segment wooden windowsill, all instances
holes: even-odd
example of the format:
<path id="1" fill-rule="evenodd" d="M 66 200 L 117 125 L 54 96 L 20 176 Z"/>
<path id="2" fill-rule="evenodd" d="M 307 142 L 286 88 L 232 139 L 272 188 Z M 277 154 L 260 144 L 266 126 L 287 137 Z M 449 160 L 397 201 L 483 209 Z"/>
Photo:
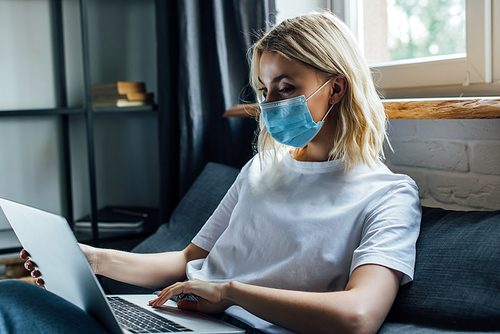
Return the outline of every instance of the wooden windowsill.
<path id="1" fill-rule="evenodd" d="M 500 97 L 478 97 L 476 98 L 434 99 L 409 99 L 383 100 L 388 119 L 500 119 Z M 223 113 L 223 117 L 256 117 L 260 111 L 258 104 L 242 104 L 234 106 Z"/>

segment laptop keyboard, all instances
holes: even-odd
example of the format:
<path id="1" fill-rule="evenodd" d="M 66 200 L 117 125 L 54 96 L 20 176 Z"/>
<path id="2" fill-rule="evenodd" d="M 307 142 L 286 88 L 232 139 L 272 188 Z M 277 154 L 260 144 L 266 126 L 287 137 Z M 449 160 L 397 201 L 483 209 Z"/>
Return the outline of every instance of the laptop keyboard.
<path id="1" fill-rule="evenodd" d="M 125 326 L 131 333 L 154 333 L 177 332 L 191 332 L 192 330 L 184 327 L 159 315 L 138 306 L 119 297 L 114 296 L 112 297 L 108 296 L 107 298 L 117 317 L 119 324 Z"/>

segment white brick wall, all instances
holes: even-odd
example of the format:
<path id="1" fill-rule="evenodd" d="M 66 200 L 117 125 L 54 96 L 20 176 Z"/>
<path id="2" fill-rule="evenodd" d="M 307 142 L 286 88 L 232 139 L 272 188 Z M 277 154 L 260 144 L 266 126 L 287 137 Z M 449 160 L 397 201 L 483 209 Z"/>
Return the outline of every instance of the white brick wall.
<path id="1" fill-rule="evenodd" d="M 500 120 L 390 120 L 389 135 L 394 153 L 386 148 L 386 163 L 394 172 L 406 174 L 415 180 L 419 188 L 422 205 L 457 210 L 500 210 Z"/>

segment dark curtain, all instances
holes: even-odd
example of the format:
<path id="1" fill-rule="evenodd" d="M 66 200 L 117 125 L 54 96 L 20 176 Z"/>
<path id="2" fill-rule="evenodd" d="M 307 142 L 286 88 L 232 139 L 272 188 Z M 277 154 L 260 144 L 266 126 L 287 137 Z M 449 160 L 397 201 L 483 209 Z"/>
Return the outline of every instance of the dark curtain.
<path id="1" fill-rule="evenodd" d="M 163 195 L 161 200 L 168 214 L 181 196 L 185 193 L 207 162 L 219 162 L 241 168 L 252 156 L 252 143 L 257 124 L 254 119 L 222 119 L 223 112 L 235 104 L 255 101 L 254 96 L 248 83 L 249 73 L 248 50 L 257 37 L 257 33 L 265 27 L 265 0 L 187 0 L 167 1 L 157 0 L 158 68 L 158 100 L 160 116 L 160 153 Z"/>

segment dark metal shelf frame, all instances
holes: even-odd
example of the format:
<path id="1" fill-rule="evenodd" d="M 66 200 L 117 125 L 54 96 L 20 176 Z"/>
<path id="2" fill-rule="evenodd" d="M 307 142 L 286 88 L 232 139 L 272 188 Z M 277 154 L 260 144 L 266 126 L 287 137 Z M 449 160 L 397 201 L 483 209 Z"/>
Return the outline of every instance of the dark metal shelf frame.
<path id="1" fill-rule="evenodd" d="M 51 0 L 51 14 L 53 18 L 53 24 L 54 48 L 56 60 L 56 70 L 57 102 L 58 106 L 54 108 L 40 109 L 0 110 L 0 117 L 22 117 L 57 116 L 61 117 L 63 148 L 63 155 L 65 191 L 64 196 L 66 215 L 69 224 L 73 227 L 73 204 L 71 170 L 69 126 L 69 118 L 73 115 L 84 115 L 86 124 L 88 169 L 90 196 L 90 213 L 92 225 L 92 237 L 91 242 L 94 246 L 98 246 L 100 240 L 97 226 L 98 218 L 96 175 L 94 143 L 94 115 L 105 114 L 118 114 L 140 112 L 157 112 L 161 122 L 162 109 L 157 105 L 153 105 L 134 107 L 113 107 L 91 108 L 92 99 L 90 89 L 91 82 L 90 77 L 90 69 L 87 0 L 79 0 L 81 32 L 83 71 L 85 94 L 85 102 L 83 107 L 78 108 L 68 107 L 67 85 L 66 78 L 62 0 Z M 161 144 L 165 136 L 160 132 L 160 174 L 165 168 L 165 145 Z M 160 204 L 159 222 L 164 221 L 166 213 Z M 160 189 L 160 203 L 165 201 L 165 192 L 163 183 Z M 15 252 L 20 249 L 14 248 L 0 250 L 0 253 Z M 164 53 L 166 42 L 159 43 L 160 39 L 157 35 L 158 45 Z M 159 86 L 165 89 L 164 80 L 158 77 Z M 163 18 L 161 23 L 157 24 L 157 30 L 162 26 L 166 26 Z M 162 1 L 155 0 L 156 7 L 162 7 Z"/>
<path id="2" fill-rule="evenodd" d="M 32 109 L 10 110 L 0 110 L 0 117 L 27 116 L 48 116 L 52 115 L 59 116 L 70 115 L 83 114 L 85 109 L 79 108 L 54 108 L 52 109 Z"/>
<path id="3" fill-rule="evenodd" d="M 148 106 L 128 107 L 104 107 L 92 108 L 93 113 L 96 114 L 117 114 L 121 113 L 150 112 L 154 112 L 158 110 L 158 107 L 155 105 L 146 105 Z"/>

